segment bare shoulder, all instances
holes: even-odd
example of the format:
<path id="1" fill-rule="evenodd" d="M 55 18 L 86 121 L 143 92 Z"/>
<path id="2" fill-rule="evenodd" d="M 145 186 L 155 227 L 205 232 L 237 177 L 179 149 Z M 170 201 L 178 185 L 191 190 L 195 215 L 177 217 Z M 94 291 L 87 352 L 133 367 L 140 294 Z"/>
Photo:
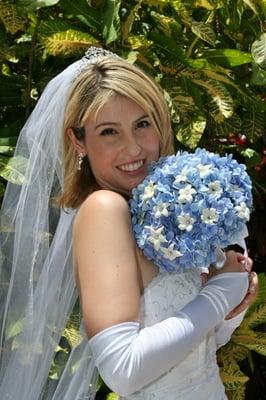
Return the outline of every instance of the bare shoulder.
<path id="1" fill-rule="evenodd" d="M 93 217 L 97 218 L 99 223 L 103 218 L 110 217 L 111 219 L 119 217 L 129 218 L 129 209 L 128 204 L 124 197 L 117 193 L 109 190 L 98 190 L 90 195 L 83 203 L 77 213 L 74 224 L 74 229 L 83 224 L 85 220 L 89 219 L 91 221 Z"/>

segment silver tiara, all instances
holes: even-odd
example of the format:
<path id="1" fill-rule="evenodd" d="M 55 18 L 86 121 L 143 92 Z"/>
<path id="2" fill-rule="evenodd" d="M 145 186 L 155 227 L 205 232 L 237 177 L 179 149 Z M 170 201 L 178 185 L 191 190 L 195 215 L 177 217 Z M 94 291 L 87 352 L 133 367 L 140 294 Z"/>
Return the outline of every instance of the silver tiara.
<path id="1" fill-rule="evenodd" d="M 85 53 L 84 58 L 90 62 L 91 63 L 99 59 L 107 57 L 112 57 L 119 58 L 119 56 L 112 52 L 108 50 L 99 47 L 91 46 Z"/>

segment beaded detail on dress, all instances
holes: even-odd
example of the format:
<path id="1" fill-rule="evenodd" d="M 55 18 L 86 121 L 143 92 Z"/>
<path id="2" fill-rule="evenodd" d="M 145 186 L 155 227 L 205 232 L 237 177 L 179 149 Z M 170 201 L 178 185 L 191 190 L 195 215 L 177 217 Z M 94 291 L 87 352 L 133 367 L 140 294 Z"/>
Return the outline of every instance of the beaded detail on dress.
<path id="1" fill-rule="evenodd" d="M 141 390 L 127 397 L 119 397 L 124 400 L 220 400 L 226 400 L 227 398 L 224 393 L 224 388 L 219 376 L 219 371 L 216 360 L 216 346 L 214 332 L 212 330 L 202 343 L 197 348 L 190 352 L 186 358 L 176 366 L 172 368 L 158 379 L 146 386 Z M 193 270 L 182 273 L 175 273 L 171 274 L 167 273 L 157 275 L 145 289 L 141 301 L 141 322 L 142 328 L 153 325 L 169 317 L 172 317 L 189 302 L 193 300 L 199 293 L 201 286 L 201 282 L 199 272 Z"/>

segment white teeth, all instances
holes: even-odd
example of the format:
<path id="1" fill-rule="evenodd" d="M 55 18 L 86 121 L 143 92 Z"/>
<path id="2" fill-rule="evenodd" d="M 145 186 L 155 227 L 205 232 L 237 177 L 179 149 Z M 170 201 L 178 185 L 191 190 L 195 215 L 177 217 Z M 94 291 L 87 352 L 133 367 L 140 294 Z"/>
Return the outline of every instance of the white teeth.
<path id="1" fill-rule="evenodd" d="M 122 164 L 119 168 L 124 171 L 131 172 L 136 170 L 143 166 L 144 163 L 143 160 L 141 160 L 133 163 L 123 165 Z"/>

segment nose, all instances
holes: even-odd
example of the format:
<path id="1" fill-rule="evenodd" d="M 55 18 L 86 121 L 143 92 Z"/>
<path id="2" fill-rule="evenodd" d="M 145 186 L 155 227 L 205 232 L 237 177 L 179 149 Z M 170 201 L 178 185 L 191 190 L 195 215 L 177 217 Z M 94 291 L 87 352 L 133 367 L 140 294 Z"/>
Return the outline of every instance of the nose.
<path id="1" fill-rule="evenodd" d="M 124 149 L 128 156 L 134 157 L 138 156 L 141 152 L 142 149 L 138 139 L 132 132 L 125 137 L 124 144 Z"/>

